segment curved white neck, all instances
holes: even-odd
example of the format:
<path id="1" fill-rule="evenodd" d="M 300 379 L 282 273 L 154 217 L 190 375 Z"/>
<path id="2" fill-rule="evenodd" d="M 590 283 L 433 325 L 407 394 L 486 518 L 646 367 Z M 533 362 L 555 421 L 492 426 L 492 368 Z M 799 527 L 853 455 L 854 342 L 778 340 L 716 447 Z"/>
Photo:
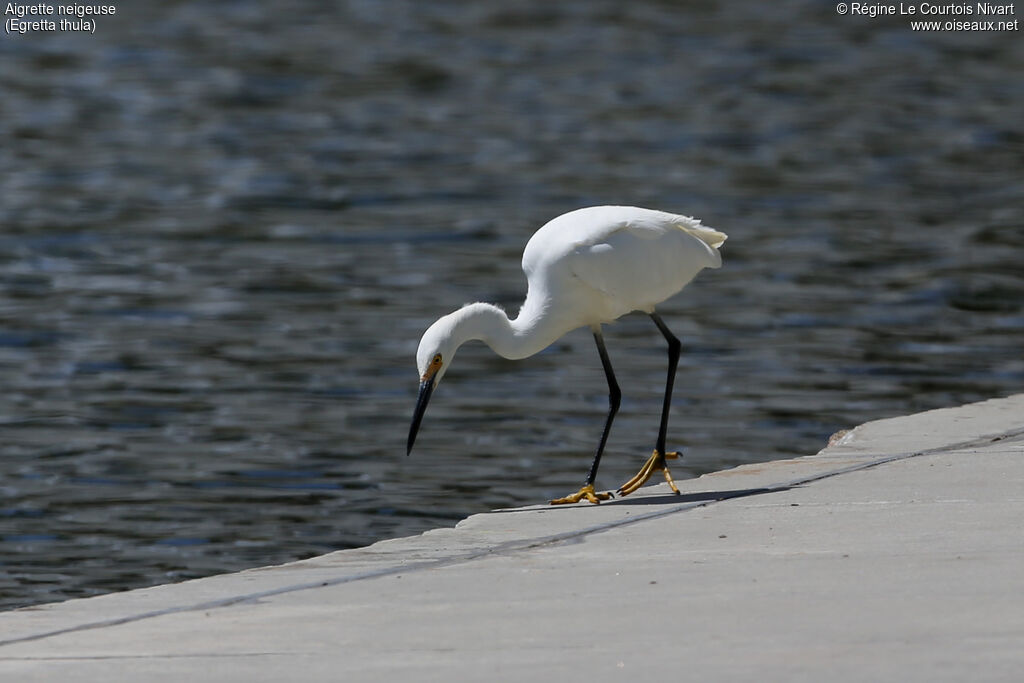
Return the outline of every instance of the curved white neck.
<path id="1" fill-rule="evenodd" d="M 449 315 L 452 320 L 451 335 L 458 345 L 470 340 L 481 340 L 501 356 L 510 359 L 521 359 L 535 354 L 547 347 L 567 331 L 555 321 L 548 320 L 541 310 L 528 309 L 526 305 L 515 320 L 511 320 L 503 310 L 491 304 L 474 302 Z"/>

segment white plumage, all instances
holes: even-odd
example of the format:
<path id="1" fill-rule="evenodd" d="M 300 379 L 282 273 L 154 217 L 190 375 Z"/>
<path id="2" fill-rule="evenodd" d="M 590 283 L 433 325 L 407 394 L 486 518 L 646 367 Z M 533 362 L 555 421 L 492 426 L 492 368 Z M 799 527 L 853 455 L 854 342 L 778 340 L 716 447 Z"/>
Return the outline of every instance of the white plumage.
<path id="1" fill-rule="evenodd" d="M 725 234 L 700 225 L 700 220 L 664 212 L 633 207 L 599 206 L 576 210 L 553 219 L 535 233 L 524 250 L 522 268 L 528 279 L 529 289 L 524 310 L 530 310 L 531 297 L 550 300 L 553 313 L 567 323 L 578 323 L 564 329 L 563 333 L 580 326 L 610 322 L 632 311 L 652 312 L 655 306 L 680 291 L 703 268 L 721 267 L 721 257 L 717 249 L 726 239 Z"/>
<path id="2" fill-rule="evenodd" d="M 554 502 L 575 502 L 583 497 L 595 502 L 608 494 L 593 494 L 593 482 L 610 425 L 618 406 L 618 389 L 604 345 L 600 326 L 635 310 L 650 314 L 669 343 L 670 365 L 659 445 L 639 476 L 645 481 L 653 471 L 662 470 L 672 483 L 663 459 L 674 455 L 664 453 L 664 433 L 679 344 L 655 312 L 655 306 L 680 291 L 703 269 L 721 267 L 720 248 L 727 236 L 693 218 L 644 208 L 617 206 L 599 206 L 580 209 L 556 217 L 537 230 L 524 249 L 522 267 L 528 282 L 528 293 L 518 316 L 512 320 L 498 307 L 483 303 L 470 304 L 436 321 L 423 335 L 416 355 L 421 381 L 420 395 L 409 436 L 408 452 L 412 447 L 427 402 L 462 343 L 479 339 L 505 358 L 520 359 L 539 352 L 569 331 L 586 325 L 592 328 L 609 382 L 611 409 L 587 484 L 576 494 Z M 623 495 L 636 489 L 630 481 L 619 490 Z"/>

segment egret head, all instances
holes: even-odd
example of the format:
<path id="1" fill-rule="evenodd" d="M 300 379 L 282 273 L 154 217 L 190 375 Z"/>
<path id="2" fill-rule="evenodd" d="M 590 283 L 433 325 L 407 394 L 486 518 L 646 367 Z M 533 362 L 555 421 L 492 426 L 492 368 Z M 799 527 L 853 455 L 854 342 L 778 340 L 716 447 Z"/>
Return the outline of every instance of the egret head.
<path id="1" fill-rule="evenodd" d="M 453 317 L 449 315 L 441 318 L 428 328 L 421 339 L 417 353 L 417 366 L 420 376 L 420 386 L 418 398 L 411 425 L 407 445 L 407 456 L 411 451 L 423 416 L 432 393 L 440 382 L 451 361 L 460 343 L 453 337 Z"/>

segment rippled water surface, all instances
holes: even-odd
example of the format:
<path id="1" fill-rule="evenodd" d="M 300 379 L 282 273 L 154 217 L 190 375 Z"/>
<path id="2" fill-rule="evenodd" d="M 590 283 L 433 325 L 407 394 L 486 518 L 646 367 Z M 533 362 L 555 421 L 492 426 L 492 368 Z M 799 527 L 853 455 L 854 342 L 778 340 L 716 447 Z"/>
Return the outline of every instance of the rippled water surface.
<path id="1" fill-rule="evenodd" d="M 729 234 L 722 270 L 708 272 L 660 310 L 684 343 L 669 443 L 687 448 L 676 477 L 819 450 L 832 432 L 867 420 L 1018 392 L 1024 387 L 1024 44 L 1019 33 L 914 33 L 900 20 L 836 15 L 826 2 L 335 2 L 125 2 L 90 35 L 3 36 L 0 51 L 0 606 L 19 606 L 276 563 L 450 524 L 474 511 L 537 502 L 576 489 L 586 473 L 606 406 L 605 382 L 589 332 L 575 331 L 533 359 L 505 362 L 480 345 L 465 346 L 434 397 L 412 458 L 403 453 L 417 382 L 413 358 L 419 336 L 433 319 L 470 300 L 494 301 L 514 312 L 525 291 L 519 256 L 532 231 L 555 214 L 593 203 L 637 204 L 695 215 Z M 665 361 L 664 342 L 648 318 L 632 315 L 607 330 L 606 337 L 625 397 L 597 483 L 612 488 L 633 474 L 654 445 Z"/>

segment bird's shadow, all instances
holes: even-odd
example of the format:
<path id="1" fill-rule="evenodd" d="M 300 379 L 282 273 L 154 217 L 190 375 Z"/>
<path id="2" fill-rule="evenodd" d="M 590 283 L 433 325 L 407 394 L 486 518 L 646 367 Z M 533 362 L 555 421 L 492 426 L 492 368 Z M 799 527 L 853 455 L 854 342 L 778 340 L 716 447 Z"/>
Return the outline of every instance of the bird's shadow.
<path id="1" fill-rule="evenodd" d="M 602 503 L 602 505 L 662 505 L 666 504 L 717 501 L 785 491 L 790 489 L 790 486 L 777 486 L 730 490 L 697 492 L 681 494 L 672 493 L 637 497 L 618 497 Z"/>
<path id="2" fill-rule="evenodd" d="M 602 502 L 600 506 L 628 506 L 661 505 L 710 502 L 787 491 L 793 486 L 772 486 L 745 489 L 710 491 L 676 494 L 672 493 L 635 497 L 619 497 Z M 592 504 L 584 502 L 574 504 L 562 505 L 538 504 L 525 508 L 530 510 L 549 511 L 563 510 L 591 506 Z M 524 508 L 508 508 L 491 511 L 495 513 L 522 512 Z"/>

